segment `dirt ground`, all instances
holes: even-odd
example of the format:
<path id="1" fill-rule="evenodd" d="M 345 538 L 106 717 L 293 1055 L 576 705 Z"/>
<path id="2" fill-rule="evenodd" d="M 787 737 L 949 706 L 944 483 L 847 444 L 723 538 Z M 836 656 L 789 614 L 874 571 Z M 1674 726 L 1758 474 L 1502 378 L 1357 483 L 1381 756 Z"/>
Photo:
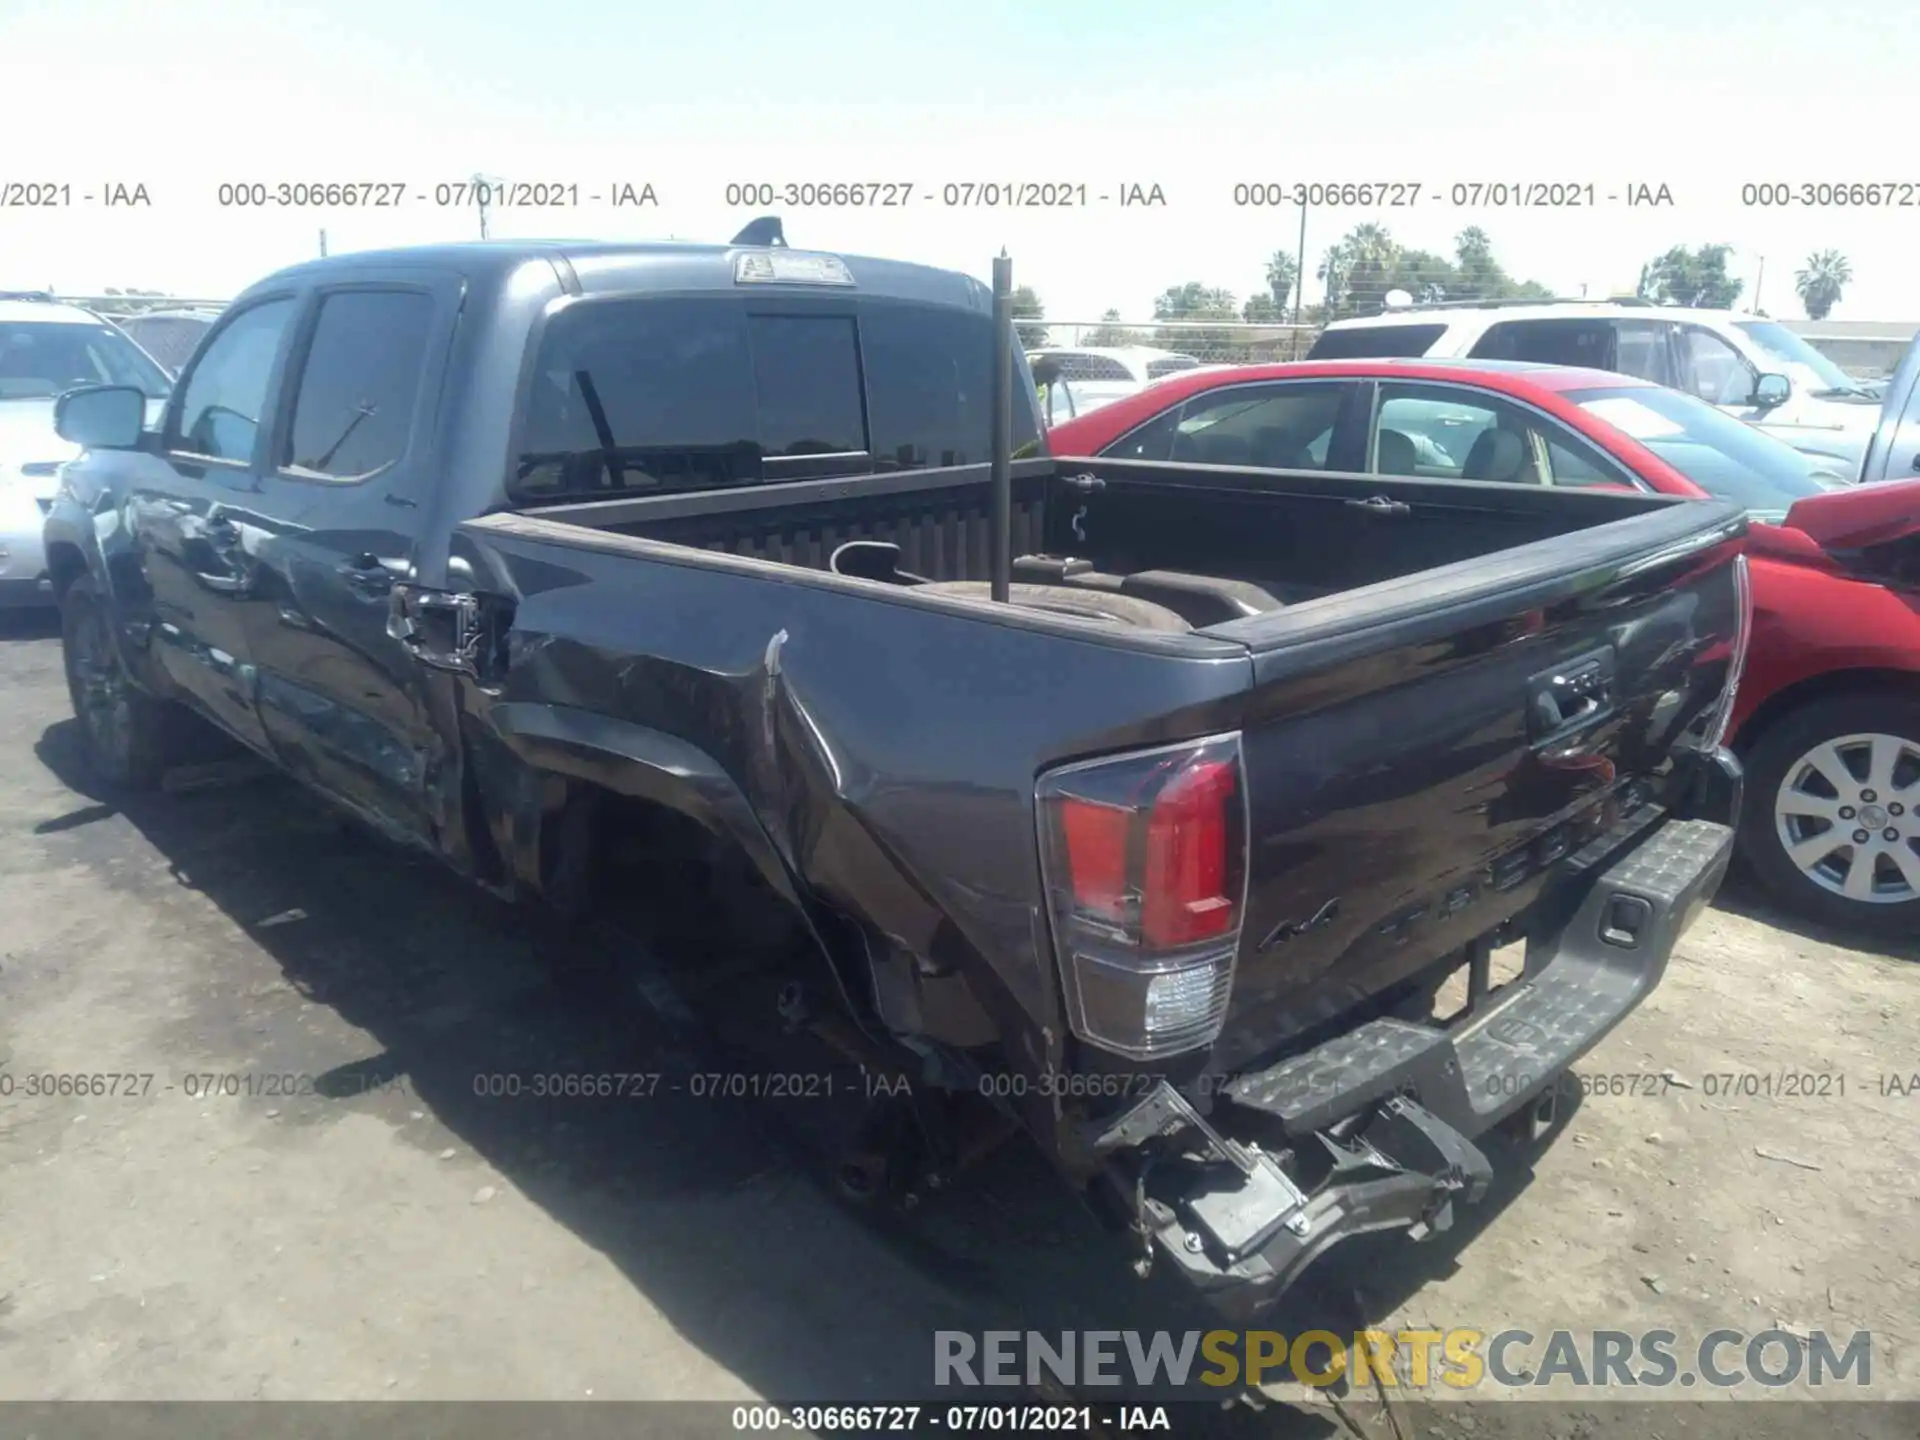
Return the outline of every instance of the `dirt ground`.
<path id="1" fill-rule="evenodd" d="M 0 635 L 0 1069 L 15 1085 L 0 1101 L 0 1399 L 873 1399 L 925 1393 L 934 1329 L 1188 1326 L 1182 1298 L 1130 1274 L 1123 1249 L 1059 1194 L 1031 1153 L 1011 1147 L 905 1221 L 868 1219 L 829 1195 L 793 1137 L 801 1103 L 661 1097 L 619 1102 L 489 1097 L 485 1076 L 698 1066 L 685 1040 L 620 977 L 551 978 L 552 930 L 344 828 L 276 779 L 112 806 L 86 792 L 50 630 L 13 620 Z M 1528 1328 L 1873 1330 L 1875 1393 L 1920 1399 L 1920 1094 L 1892 1093 L 1918 1072 L 1915 950 L 1888 956 L 1770 924 L 1738 890 L 1688 933 L 1661 989 L 1579 1068 L 1590 1090 L 1549 1144 L 1506 1155 L 1496 1192 L 1431 1244 L 1375 1247 L 1321 1267 L 1312 1294 L 1351 1301 L 1373 1324 Z M 1402 1428 L 1438 1435 L 1661 1433 L 1658 1423 L 1476 1400 Z M 120 1095 L 27 1097 L 24 1077 L 51 1072 L 122 1076 Z M 1234 1420 L 1250 1434 L 1337 1433 L 1324 1404 Z M 1803 1096 L 1780 1095 L 1781 1073 L 1845 1078 Z M 1783 1414 L 1744 1433 L 1806 1433 Z M 1641 1077 L 1641 1093 L 1605 1094 L 1614 1075 Z"/>

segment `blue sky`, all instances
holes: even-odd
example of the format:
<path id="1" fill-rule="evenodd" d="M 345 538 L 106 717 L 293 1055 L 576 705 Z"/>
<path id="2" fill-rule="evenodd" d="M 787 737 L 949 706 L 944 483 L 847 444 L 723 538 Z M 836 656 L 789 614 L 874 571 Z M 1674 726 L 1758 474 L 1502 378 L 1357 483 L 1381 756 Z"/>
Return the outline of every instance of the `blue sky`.
<path id="1" fill-rule="evenodd" d="M 472 236 L 473 212 L 410 202 L 396 210 L 318 213 L 221 209 L 222 181 L 406 181 L 410 192 L 474 174 L 579 182 L 652 181 L 660 209 L 496 212 L 494 234 L 725 238 L 752 214 L 724 204 L 728 180 L 1041 180 L 1162 186 L 1165 210 L 953 211 L 919 203 L 897 211 L 785 211 L 794 244 L 922 260 L 982 274 L 1002 244 L 1056 319 L 1144 316 L 1161 288 L 1191 279 L 1249 294 L 1270 250 L 1295 246 L 1298 212 L 1235 209 L 1232 184 L 1243 179 L 1457 181 L 1593 181 L 1603 194 L 1637 182 L 1671 186 L 1674 208 L 1464 212 L 1431 199 L 1411 211 L 1311 213 L 1308 260 L 1355 222 L 1380 220 L 1404 243 L 1444 251 L 1465 223 L 1485 227 L 1509 269 L 1574 294 L 1630 287 L 1642 261 L 1673 243 L 1729 242 L 1750 288 L 1765 255 L 1765 308 L 1795 316 L 1790 273 L 1817 247 L 1847 253 L 1856 277 L 1835 318 L 1920 320 L 1920 210 L 1743 209 L 1742 182 L 1887 180 L 1920 183 L 1910 91 L 1920 26 L 1914 6 L 1707 3 L 1367 5 L 988 3 L 942 8 L 862 3 L 635 6 L 588 0 L 222 5 L 0 0 L 0 75 L 15 133 L 0 152 L 0 181 L 145 182 L 150 210 L 0 210 L 0 286 L 51 284 L 73 293 L 126 284 L 222 297 L 279 265 L 314 254 L 323 224 L 334 250 Z"/>

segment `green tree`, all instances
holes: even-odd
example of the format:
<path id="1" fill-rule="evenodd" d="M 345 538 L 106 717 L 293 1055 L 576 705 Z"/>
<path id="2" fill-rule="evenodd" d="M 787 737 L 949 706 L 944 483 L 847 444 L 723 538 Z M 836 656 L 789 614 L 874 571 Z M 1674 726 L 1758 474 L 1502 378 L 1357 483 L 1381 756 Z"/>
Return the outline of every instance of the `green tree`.
<path id="1" fill-rule="evenodd" d="M 1484 230 L 1477 226 L 1468 226 L 1456 235 L 1452 279 L 1447 298 L 1458 300 L 1551 299 L 1553 294 L 1549 288 L 1534 281 L 1515 281 L 1494 256 L 1490 239 Z"/>
<path id="2" fill-rule="evenodd" d="M 1385 228 L 1373 223 L 1356 227 L 1327 250 L 1316 273 L 1325 287 L 1323 305 L 1314 308 L 1316 323 L 1345 316 L 1379 312 L 1388 293 L 1403 289 L 1418 302 L 1520 298 L 1550 298 L 1551 290 L 1535 281 L 1515 281 L 1495 259 L 1489 237 L 1478 227 L 1468 227 L 1455 237 L 1455 253 L 1452 259 L 1436 253 L 1402 247 Z"/>
<path id="3" fill-rule="evenodd" d="M 1294 296 L 1294 291 L 1299 279 L 1298 258 L 1291 252 L 1277 249 L 1268 259 L 1265 269 L 1265 279 L 1274 314 L 1283 318 Z"/>
<path id="4" fill-rule="evenodd" d="M 1637 288 L 1638 297 L 1664 304 L 1713 309 L 1730 309 L 1744 288 L 1744 282 L 1729 277 L 1726 266 L 1732 247 L 1726 244 L 1704 244 L 1693 250 L 1679 244 L 1643 265 Z"/>
<path id="5" fill-rule="evenodd" d="M 1153 319 L 1164 321 L 1238 321 L 1241 317 L 1232 292 L 1222 288 L 1210 287 L 1197 280 L 1169 288 L 1154 301 Z M 1203 350 L 1213 356 L 1233 347 L 1236 337 L 1232 329 L 1183 328 L 1156 331 L 1150 343 L 1166 348 L 1195 353 Z"/>
<path id="6" fill-rule="evenodd" d="M 1431 303 L 1457 297 L 1458 283 L 1455 266 L 1443 256 L 1420 250 L 1403 250 L 1396 253 L 1385 274 L 1383 294 L 1394 289 L 1405 290 L 1417 303 Z"/>
<path id="7" fill-rule="evenodd" d="M 1252 295 L 1242 306 L 1241 318 L 1248 322 L 1265 324 L 1284 323 L 1288 314 L 1269 293 Z"/>
<path id="8" fill-rule="evenodd" d="M 1012 295 L 1012 313 L 1016 319 L 1041 320 L 1044 316 L 1044 305 L 1032 287 L 1023 285 L 1015 288 Z M 1022 349 L 1032 350 L 1044 347 L 1048 342 L 1048 329 L 1045 325 L 1017 324 L 1016 329 Z"/>
<path id="9" fill-rule="evenodd" d="M 1101 317 L 1102 323 L 1089 332 L 1080 343 L 1086 347 L 1101 348 L 1121 348 L 1146 344 L 1148 337 L 1141 332 L 1125 328 L 1118 323 L 1122 317 L 1117 309 L 1108 309 Z"/>
<path id="10" fill-rule="evenodd" d="M 1853 280 L 1849 261 L 1837 250 L 1827 249 L 1810 254 L 1805 267 L 1795 273 L 1795 289 L 1801 300 L 1807 317 L 1812 320 L 1824 320 L 1842 296 L 1842 288 Z"/>

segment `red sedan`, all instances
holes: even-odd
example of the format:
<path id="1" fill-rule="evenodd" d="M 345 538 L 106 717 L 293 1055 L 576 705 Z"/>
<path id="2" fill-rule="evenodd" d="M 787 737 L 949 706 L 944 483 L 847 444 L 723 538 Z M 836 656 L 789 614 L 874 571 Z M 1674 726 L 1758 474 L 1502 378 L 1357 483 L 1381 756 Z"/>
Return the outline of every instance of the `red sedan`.
<path id="1" fill-rule="evenodd" d="M 1736 498 L 1750 509 L 1754 629 L 1728 737 L 1748 768 L 1741 850 L 1772 896 L 1811 917 L 1880 933 L 1920 932 L 1920 480 L 1859 487 L 1812 471 L 1808 458 L 1690 396 L 1611 372 L 1504 362 L 1403 361 L 1375 359 L 1234 367 L 1172 377 L 1050 430 L 1054 454 L 1383 474 L 1490 483 L 1628 487 L 1679 496 Z"/>

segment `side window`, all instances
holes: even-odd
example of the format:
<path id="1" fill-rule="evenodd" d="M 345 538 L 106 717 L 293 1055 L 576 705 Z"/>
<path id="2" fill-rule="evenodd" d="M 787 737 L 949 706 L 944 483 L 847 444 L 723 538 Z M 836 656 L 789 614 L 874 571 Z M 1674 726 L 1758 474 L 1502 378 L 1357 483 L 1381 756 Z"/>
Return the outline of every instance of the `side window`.
<path id="1" fill-rule="evenodd" d="M 1712 404 L 1734 406 L 1748 404 L 1753 393 L 1756 377 L 1742 356 L 1727 342 L 1711 332 L 1698 326 L 1683 326 L 1679 332 L 1681 363 L 1680 388 Z"/>
<path id="2" fill-rule="evenodd" d="M 1175 461 L 1285 469 L 1324 469 L 1335 422 L 1350 386 L 1349 382 L 1307 382 L 1276 385 L 1228 387 L 1188 399 L 1172 432 L 1169 458 Z"/>
<path id="3" fill-rule="evenodd" d="M 187 378 L 175 432 L 169 436 L 170 448 L 190 454 L 245 463 L 252 459 L 273 364 L 282 335 L 295 312 L 292 299 L 276 299 L 249 308 L 226 325 L 203 350 Z"/>
<path id="4" fill-rule="evenodd" d="M 1549 430 L 1543 430 L 1547 463 L 1546 483 L 1556 486 L 1574 488 L 1597 486 L 1610 486 L 1644 490 L 1650 488 L 1587 446 L 1575 443 L 1568 437 L 1558 437 Z"/>
<path id="5" fill-rule="evenodd" d="M 1470 357 L 1609 369 L 1612 338 L 1607 321 L 1576 319 L 1509 320 L 1492 325 L 1470 351 Z"/>
<path id="6" fill-rule="evenodd" d="M 1616 359 L 1613 368 L 1622 373 L 1663 385 L 1672 387 L 1674 380 L 1668 342 L 1673 328 L 1668 322 L 1620 321 L 1615 323 Z"/>
<path id="7" fill-rule="evenodd" d="M 1528 411 L 1491 396 L 1429 385 L 1389 383 L 1380 386 L 1372 441 L 1372 473 L 1456 480 L 1539 484 L 1545 481 L 1540 421 Z"/>
<path id="8" fill-rule="evenodd" d="M 351 291 L 327 295 L 322 304 L 300 374 L 291 430 L 278 466 L 298 474 L 350 482 L 370 479 L 399 460 L 406 450 L 420 388 L 434 306 L 427 294 L 401 291 Z"/>
<path id="9" fill-rule="evenodd" d="M 1170 457 L 1174 438 L 1180 422 L 1181 408 L 1174 406 L 1110 444 L 1099 453 L 1104 457 L 1127 460 L 1167 461 Z"/>

